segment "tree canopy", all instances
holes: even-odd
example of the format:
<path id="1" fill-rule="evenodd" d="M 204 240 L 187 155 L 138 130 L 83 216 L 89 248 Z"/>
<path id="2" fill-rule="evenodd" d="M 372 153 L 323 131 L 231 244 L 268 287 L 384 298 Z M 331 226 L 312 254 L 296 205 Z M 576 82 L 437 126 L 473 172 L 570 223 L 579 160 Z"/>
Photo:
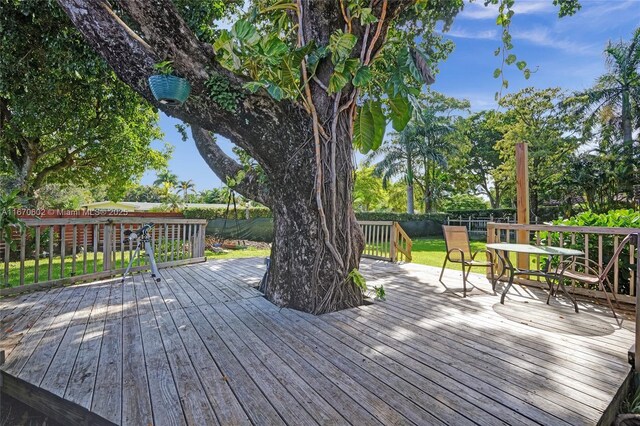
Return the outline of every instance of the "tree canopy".
<path id="1" fill-rule="evenodd" d="M 54 2 L 39 0 L 1 2 L 0 10 L 0 172 L 11 187 L 18 187 L 26 197 L 38 196 L 38 190 L 46 183 L 65 186 L 108 185 L 110 197 L 116 198 L 123 194 L 130 182 L 140 178 L 146 169 L 162 166 L 166 161 L 166 154 L 150 147 L 151 141 L 163 137 L 157 125 L 158 113 L 116 76 L 106 63 L 88 47 L 69 20 Z"/>

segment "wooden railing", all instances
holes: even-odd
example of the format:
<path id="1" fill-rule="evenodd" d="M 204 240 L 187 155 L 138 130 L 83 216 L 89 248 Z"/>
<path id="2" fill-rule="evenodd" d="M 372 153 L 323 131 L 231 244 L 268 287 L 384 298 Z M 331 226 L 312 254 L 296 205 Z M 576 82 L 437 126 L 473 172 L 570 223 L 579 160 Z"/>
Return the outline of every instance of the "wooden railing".
<path id="1" fill-rule="evenodd" d="M 590 260 L 596 262 L 600 269 L 606 266 L 621 241 L 626 235 L 639 232 L 639 228 L 588 227 L 549 225 L 525 225 L 494 223 L 488 223 L 487 243 L 508 242 L 515 243 L 517 231 L 524 231 L 528 233 L 528 243 L 533 244 L 572 248 L 578 249 L 584 252 L 586 260 L 582 260 L 579 264 L 588 264 Z M 617 295 L 618 300 L 633 304 L 636 303 L 635 277 L 638 272 L 637 256 L 634 238 L 630 246 L 624 250 L 614 265 L 609 278 Z M 573 290 L 577 294 L 604 299 L 604 295 L 600 290 L 577 283 Z M 544 286 L 542 282 L 544 278 L 531 276 L 527 279 L 516 277 L 516 281 L 528 284 L 536 284 Z M 539 256 L 530 256 L 529 261 L 530 269 L 539 270 L 543 267 L 542 260 Z"/>
<path id="2" fill-rule="evenodd" d="M 26 227 L 23 233 L 14 233 L 11 244 L 1 243 L 0 250 L 3 266 L 0 296 L 81 281 L 89 281 L 113 276 L 123 273 L 135 251 L 136 242 L 124 243 L 125 231 L 138 229 L 145 223 L 151 222 L 155 224 L 150 233 L 158 267 L 175 266 L 204 260 L 204 243 L 206 220 L 167 218 L 112 217 L 108 218 L 72 218 L 28 219 L 24 220 Z M 143 253 L 134 263 L 134 271 L 149 269 L 148 259 Z"/>
<path id="3" fill-rule="evenodd" d="M 385 260 L 393 262 L 402 261 L 410 262 L 412 259 L 411 253 L 412 245 L 412 241 L 397 222 L 387 221 L 358 221 L 363 232 L 365 240 L 365 248 L 363 254 L 364 257 Z"/>

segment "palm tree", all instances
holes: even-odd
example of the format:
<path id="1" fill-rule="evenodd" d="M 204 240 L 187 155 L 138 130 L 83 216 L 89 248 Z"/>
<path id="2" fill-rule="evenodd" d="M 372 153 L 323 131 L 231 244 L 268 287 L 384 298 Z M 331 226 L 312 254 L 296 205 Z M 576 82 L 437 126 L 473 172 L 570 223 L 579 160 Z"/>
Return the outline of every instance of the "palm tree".
<path id="1" fill-rule="evenodd" d="M 452 127 L 449 122 L 449 117 L 437 115 L 434 111 L 426 110 L 422 114 L 415 116 L 402 132 L 392 134 L 392 138 L 388 140 L 375 152 L 368 155 L 365 160 L 366 165 L 372 164 L 378 156 L 383 158 L 374 165 L 374 173 L 383 178 L 383 184 L 385 188 L 389 181 L 395 177 L 401 176 L 407 182 L 407 213 L 414 214 L 414 185 L 418 185 L 424 195 L 425 211 L 430 211 L 433 207 L 433 202 L 437 191 L 433 189 L 438 168 L 446 167 L 446 153 L 449 148 L 443 137 L 452 132 Z"/>
<path id="2" fill-rule="evenodd" d="M 161 187 L 166 183 L 173 187 L 177 185 L 178 179 L 176 175 L 172 173 L 168 170 L 165 170 L 158 173 L 156 179 L 153 183 L 154 186 Z"/>
<path id="3" fill-rule="evenodd" d="M 188 198 L 188 193 L 190 192 L 194 192 L 195 194 L 195 186 L 194 182 L 190 179 L 186 181 L 182 181 L 178 182 L 178 187 L 183 193 L 183 198 L 185 203 L 187 202 Z"/>
<path id="4" fill-rule="evenodd" d="M 609 108 L 619 114 L 619 127 L 622 133 L 623 149 L 628 161 L 633 161 L 633 143 L 634 111 L 636 115 L 636 124 L 640 119 L 640 113 L 636 113 L 640 107 L 640 28 L 637 28 L 630 42 L 620 41 L 616 43 L 610 42 L 605 50 L 608 72 L 598 78 L 594 87 L 585 91 L 576 93 L 573 97 L 569 99 L 568 103 L 578 105 L 577 112 L 580 114 L 589 113 L 589 121 L 594 121 L 603 110 Z"/>

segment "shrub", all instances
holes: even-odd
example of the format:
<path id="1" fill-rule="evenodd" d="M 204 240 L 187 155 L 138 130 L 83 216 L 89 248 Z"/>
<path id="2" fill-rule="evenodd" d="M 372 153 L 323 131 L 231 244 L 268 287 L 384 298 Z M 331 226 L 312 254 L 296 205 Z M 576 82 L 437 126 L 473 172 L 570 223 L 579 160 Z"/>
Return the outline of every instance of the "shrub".
<path id="1" fill-rule="evenodd" d="M 441 213 L 419 214 L 398 213 L 390 212 L 356 212 L 356 219 L 364 221 L 395 221 L 399 222 L 406 221 L 418 221 L 431 220 L 441 222 L 446 219 L 446 215 Z"/>
<path id="2" fill-rule="evenodd" d="M 502 209 L 488 209 L 466 210 L 448 210 L 443 213 L 445 216 L 456 217 L 461 216 L 464 218 L 472 217 L 473 218 L 487 218 L 491 217 L 498 218 L 503 218 L 512 217 L 516 213 L 515 209 L 506 208 Z"/>
<path id="3" fill-rule="evenodd" d="M 607 227 L 640 228 L 640 212 L 622 209 L 599 214 L 589 211 L 581 213 L 571 218 L 554 220 L 553 225 L 592 227 Z M 628 293 L 631 275 L 630 269 L 635 267 L 630 261 L 629 244 L 622 251 L 619 257 L 619 289 L 621 293 Z M 602 235 L 602 262 L 603 266 L 607 264 L 613 255 L 615 237 L 611 235 Z M 562 235 L 562 243 L 564 247 L 574 248 L 584 252 L 585 248 L 584 238 L 577 234 L 574 242 L 571 234 L 567 232 Z M 589 259 L 599 260 L 598 237 L 591 235 L 588 249 Z M 550 235 L 551 245 L 560 246 L 560 236 L 558 232 L 541 232 L 540 236 L 543 241 L 547 241 Z M 614 268 L 609 275 L 609 279 L 613 283 Z M 619 241 L 623 238 L 619 236 Z"/>
<path id="4" fill-rule="evenodd" d="M 226 219 L 235 219 L 235 212 L 231 207 L 229 210 L 227 215 L 227 208 L 189 208 L 182 211 L 185 218 L 194 219 L 205 219 L 209 220 L 218 219 L 224 219 L 226 213 Z M 268 218 L 273 216 L 271 209 L 264 207 L 249 207 L 249 219 L 262 218 Z M 246 208 L 237 208 L 237 215 L 238 219 L 246 219 Z"/>

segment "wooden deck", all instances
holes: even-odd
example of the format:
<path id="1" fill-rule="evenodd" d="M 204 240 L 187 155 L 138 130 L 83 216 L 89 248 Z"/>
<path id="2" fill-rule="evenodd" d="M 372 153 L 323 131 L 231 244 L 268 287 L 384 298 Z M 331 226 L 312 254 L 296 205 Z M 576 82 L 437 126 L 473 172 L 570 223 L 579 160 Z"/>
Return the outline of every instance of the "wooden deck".
<path id="1" fill-rule="evenodd" d="M 7 357 L 3 367 L 3 390 L 73 422 L 110 422 L 129 425 L 207 424 L 386 424 L 453 425 L 536 424 L 555 425 L 596 423 L 629 372 L 626 355 L 633 340 L 632 321 L 625 321 L 621 329 L 601 307 L 581 304 L 583 310 L 576 315 L 569 305 L 553 300 L 551 306 L 544 305 L 543 292 L 518 287 L 502 306 L 485 279 L 473 274 L 470 281 L 480 286 L 465 299 L 459 298 L 460 272 L 447 272 L 445 288 L 437 282 L 438 268 L 365 261 L 362 268 L 370 286 L 384 284 L 388 301 L 317 317 L 273 306 L 254 289 L 265 269 L 260 259 L 216 261 L 162 270 L 165 280 L 158 284 L 139 274 L 122 285 L 113 281 L 55 289 L 0 300 L 0 345 Z"/>

